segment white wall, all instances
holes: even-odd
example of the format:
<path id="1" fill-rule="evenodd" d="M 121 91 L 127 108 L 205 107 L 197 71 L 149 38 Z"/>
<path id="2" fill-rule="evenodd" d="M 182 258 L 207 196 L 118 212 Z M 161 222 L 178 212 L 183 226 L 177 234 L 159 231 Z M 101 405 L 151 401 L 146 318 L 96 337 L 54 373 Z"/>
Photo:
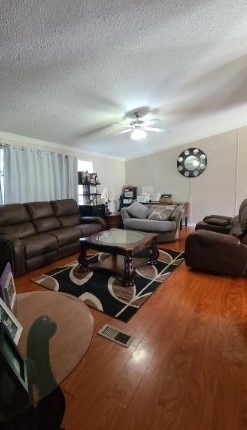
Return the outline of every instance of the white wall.
<path id="1" fill-rule="evenodd" d="M 247 186 L 247 171 L 246 167 L 247 153 L 247 127 L 235 130 L 219 135 L 160 152 L 149 156 L 127 161 L 126 164 L 126 183 L 138 186 L 146 186 L 153 185 L 156 192 L 167 193 L 172 193 L 174 201 L 188 201 L 190 204 L 189 224 L 194 224 L 200 220 L 206 215 L 213 214 L 223 214 L 231 216 L 236 214 L 242 200 L 247 197 L 246 184 Z M 198 177 L 194 178 L 187 178 L 181 175 L 177 170 L 177 158 L 183 150 L 192 147 L 197 147 L 205 152 L 207 156 L 207 167 L 204 173 Z"/>
<path id="2" fill-rule="evenodd" d="M 78 152 L 75 151 L 74 154 L 78 159 L 86 161 L 91 161 L 93 164 L 94 171 L 97 172 L 98 177 L 101 185 L 98 186 L 99 193 L 106 187 L 112 194 L 115 200 L 116 198 L 118 201 L 122 191 L 122 188 L 125 183 L 125 162 L 121 160 L 117 159 L 97 156 L 93 155 L 89 155 L 88 153 Z"/>

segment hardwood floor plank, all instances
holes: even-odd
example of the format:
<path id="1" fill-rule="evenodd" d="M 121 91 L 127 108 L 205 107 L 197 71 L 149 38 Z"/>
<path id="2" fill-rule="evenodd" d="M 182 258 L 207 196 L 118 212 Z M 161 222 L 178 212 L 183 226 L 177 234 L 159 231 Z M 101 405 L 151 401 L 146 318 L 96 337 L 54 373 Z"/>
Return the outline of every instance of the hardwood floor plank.
<path id="1" fill-rule="evenodd" d="M 118 429 L 139 430 L 246 430 L 247 426 L 247 286 L 246 277 L 219 276 L 192 271 L 182 263 L 165 281 L 134 316 L 126 324 L 91 308 L 95 323 L 93 338 L 86 354 L 62 385 L 66 399 L 65 430 L 114 430 Z M 98 331 L 106 322 L 135 336 L 135 343 L 128 348 L 124 348 L 98 335 Z M 16 279 L 17 292 L 43 289 L 30 281 L 30 279 L 56 267 L 57 262 Z M 183 227 L 180 239 L 173 243 L 158 245 L 164 249 L 183 250 L 186 236 L 192 229 Z M 76 259 L 75 255 L 59 261 L 61 265 Z"/>

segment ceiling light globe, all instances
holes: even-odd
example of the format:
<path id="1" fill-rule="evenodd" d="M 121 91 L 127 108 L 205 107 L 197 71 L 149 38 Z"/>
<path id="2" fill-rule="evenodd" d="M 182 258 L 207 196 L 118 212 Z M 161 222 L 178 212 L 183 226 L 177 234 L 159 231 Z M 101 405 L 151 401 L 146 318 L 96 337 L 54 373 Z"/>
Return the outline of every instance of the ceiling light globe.
<path id="1" fill-rule="evenodd" d="M 134 130 L 133 131 L 131 134 L 131 139 L 135 140 L 139 141 L 137 140 L 141 140 L 145 138 L 146 138 L 147 135 L 145 131 L 139 128 L 138 128 Z"/>

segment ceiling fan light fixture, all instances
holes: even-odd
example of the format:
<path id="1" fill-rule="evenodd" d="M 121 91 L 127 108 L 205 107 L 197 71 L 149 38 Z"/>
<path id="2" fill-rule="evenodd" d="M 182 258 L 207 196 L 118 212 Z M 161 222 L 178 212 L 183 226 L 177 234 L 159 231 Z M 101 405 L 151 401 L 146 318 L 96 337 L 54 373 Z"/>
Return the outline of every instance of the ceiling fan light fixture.
<path id="1" fill-rule="evenodd" d="M 146 138 L 147 134 L 143 129 L 140 128 L 136 128 L 132 131 L 131 135 L 131 139 L 138 141 Z"/>

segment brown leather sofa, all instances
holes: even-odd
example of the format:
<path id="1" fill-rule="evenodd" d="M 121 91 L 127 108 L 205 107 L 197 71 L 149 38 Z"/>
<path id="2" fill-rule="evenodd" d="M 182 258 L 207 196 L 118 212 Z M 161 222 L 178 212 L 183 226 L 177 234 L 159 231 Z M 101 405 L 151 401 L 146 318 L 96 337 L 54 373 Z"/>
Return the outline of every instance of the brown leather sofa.
<path id="1" fill-rule="evenodd" d="M 79 239 L 101 231 L 106 229 L 106 224 L 103 218 L 99 217 L 81 217 L 78 205 L 76 201 L 72 199 L 63 199 L 63 200 L 23 203 L 25 204 L 11 204 L 0 206 L 0 259 L 2 267 L 6 261 L 10 261 L 15 278 L 16 277 L 66 256 L 70 255 L 79 251 L 80 247 Z"/>
<path id="2" fill-rule="evenodd" d="M 196 225 L 196 231 L 188 235 L 185 244 L 185 261 L 186 265 L 196 270 L 219 274 L 235 275 L 237 276 L 246 275 L 247 271 L 247 198 L 240 204 L 239 213 L 236 217 L 228 217 L 211 215 Z"/>

